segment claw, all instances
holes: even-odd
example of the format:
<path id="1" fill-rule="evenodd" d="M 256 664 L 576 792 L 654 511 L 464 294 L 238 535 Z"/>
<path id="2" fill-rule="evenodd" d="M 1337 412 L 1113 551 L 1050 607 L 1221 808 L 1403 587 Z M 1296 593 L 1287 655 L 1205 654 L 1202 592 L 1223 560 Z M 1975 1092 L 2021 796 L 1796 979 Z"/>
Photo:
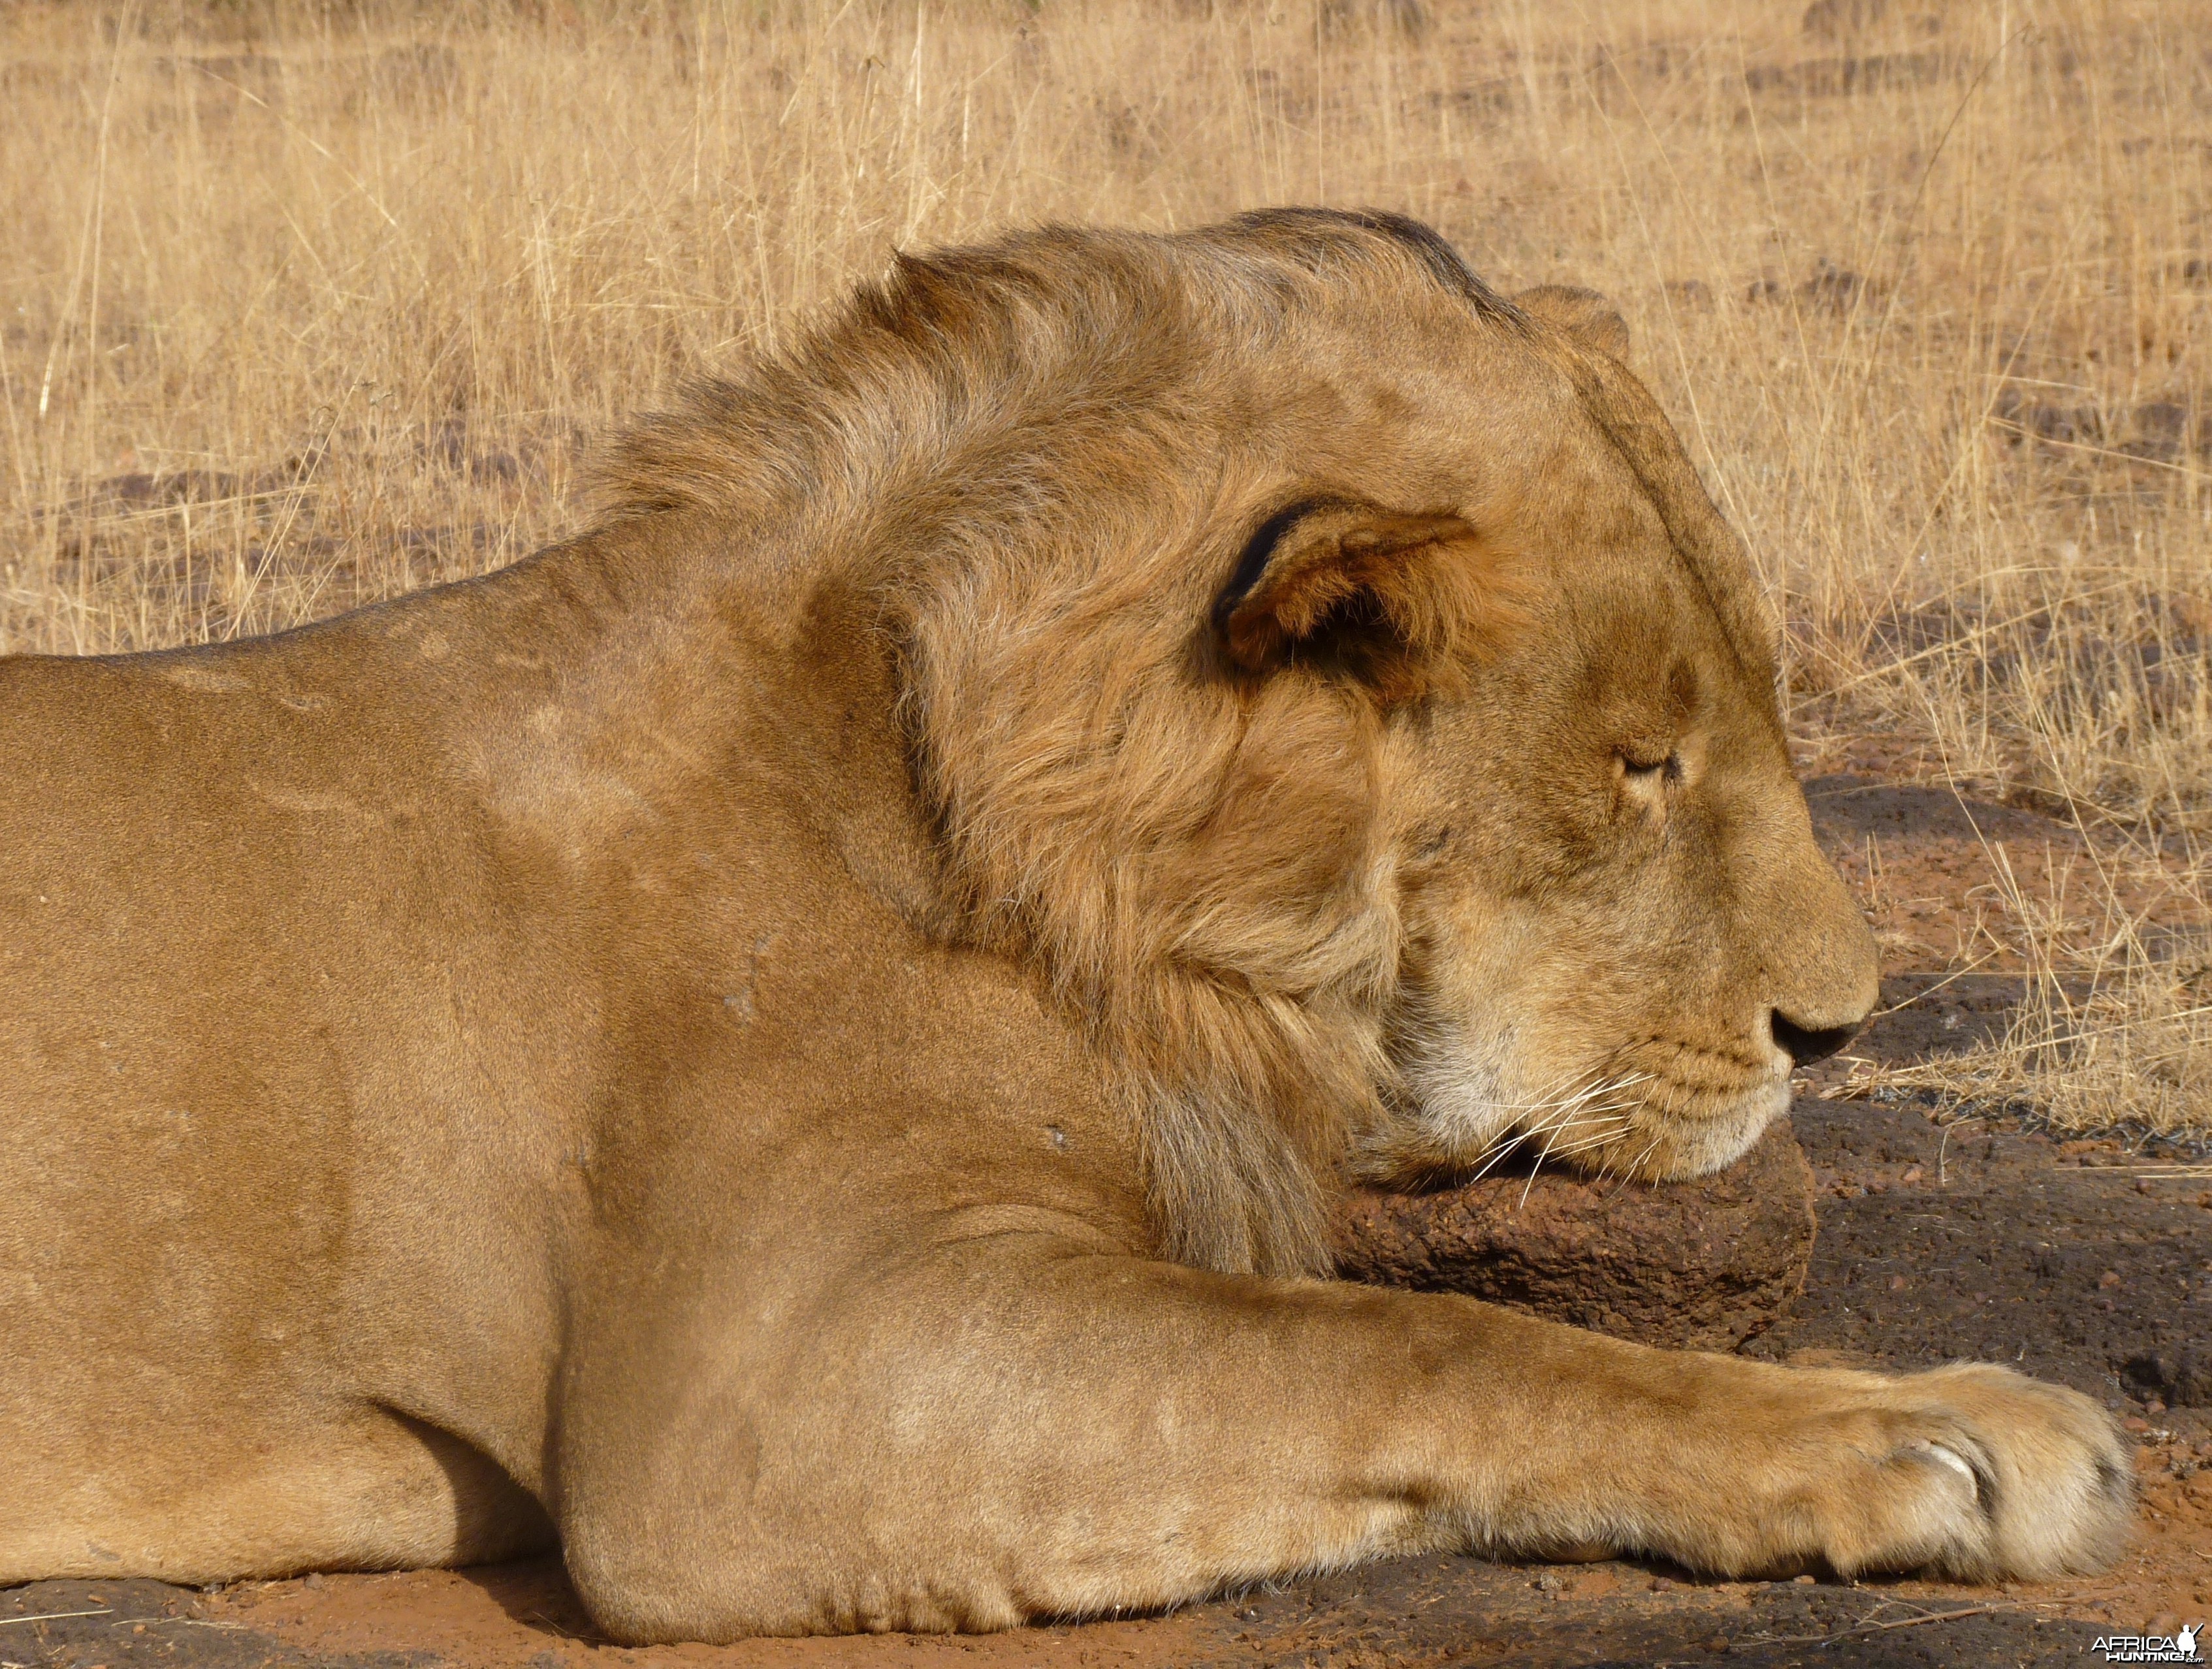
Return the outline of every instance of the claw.
<path id="1" fill-rule="evenodd" d="M 1975 1472 L 1966 1460 L 1950 1448 L 1934 1441 L 1922 1441 L 1912 1446 L 1916 1451 L 1923 1452 L 1931 1459 L 1954 1470 L 1966 1478 L 1978 1500 L 1979 1486 Z"/>

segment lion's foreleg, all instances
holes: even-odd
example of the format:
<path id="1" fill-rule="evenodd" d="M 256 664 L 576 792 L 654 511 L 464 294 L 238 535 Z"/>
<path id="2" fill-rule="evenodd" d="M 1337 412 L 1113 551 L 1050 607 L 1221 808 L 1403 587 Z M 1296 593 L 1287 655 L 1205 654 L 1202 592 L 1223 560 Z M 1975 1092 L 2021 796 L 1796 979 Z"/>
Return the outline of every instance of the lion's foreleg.
<path id="1" fill-rule="evenodd" d="M 1935 1564 L 1969 1576 L 2041 1573 L 2092 1563 L 2108 1552 L 2129 1497 L 2110 1422 L 2085 1399 L 1984 1367 L 1892 1379 L 1649 1350 L 1451 1297 L 1215 1275 L 1156 1263 L 1003 1242 L 931 1259 L 842 1317 L 775 1396 L 747 1398 L 742 1467 L 697 1450 L 722 1438 L 704 1417 L 642 1456 L 629 1494 L 572 1491 L 564 1517 L 573 1569 L 602 1622 L 625 1638 L 654 1639 L 877 1628 L 994 1628 L 1036 1616 L 1160 1606 L 1234 1583 L 1423 1545 L 1558 1556 L 1601 1549 L 1653 1553 L 1722 1573 L 1783 1569 L 1823 1561 L 1844 1571 Z"/>

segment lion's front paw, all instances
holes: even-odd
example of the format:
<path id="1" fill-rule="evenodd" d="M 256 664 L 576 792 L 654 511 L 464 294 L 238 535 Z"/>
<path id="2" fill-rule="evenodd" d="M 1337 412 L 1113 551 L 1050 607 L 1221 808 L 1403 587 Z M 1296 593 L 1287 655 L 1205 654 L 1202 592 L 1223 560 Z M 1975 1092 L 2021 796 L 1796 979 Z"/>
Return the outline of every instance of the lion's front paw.
<path id="1" fill-rule="evenodd" d="M 1863 1377 L 1798 1428 L 1789 1444 L 1799 1461 L 1816 1461 L 1783 1514 L 1814 1532 L 1806 1553 L 1823 1557 L 1841 1574 L 1927 1568 L 1961 1580 L 2040 1579 L 2100 1569 L 2118 1554 L 2133 1509 L 2134 1484 L 2128 1449 L 2109 1416 L 2088 1398 L 1994 1366 L 1964 1364 L 1889 1381 Z M 1832 1465 L 1816 1465 L 1824 1448 Z"/>

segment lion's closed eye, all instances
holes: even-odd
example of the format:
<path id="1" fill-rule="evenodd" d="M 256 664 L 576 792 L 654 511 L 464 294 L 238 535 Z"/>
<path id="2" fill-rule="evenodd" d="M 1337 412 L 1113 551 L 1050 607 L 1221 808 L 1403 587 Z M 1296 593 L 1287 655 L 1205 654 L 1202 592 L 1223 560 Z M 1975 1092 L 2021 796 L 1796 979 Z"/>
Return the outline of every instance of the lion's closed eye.
<path id="1" fill-rule="evenodd" d="M 1684 768 L 1680 753 L 1674 749 L 1633 743 L 1619 750 L 1614 756 L 1617 775 L 1624 784 L 1639 792 L 1656 792 L 1683 778 Z"/>
<path id="2" fill-rule="evenodd" d="M 1667 746 L 1648 744 L 1632 744 L 1616 750 L 1613 764 L 1618 794 L 1625 810 L 1630 808 L 1644 819 L 1662 825 L 1667 817 L 1669 791 L 1683 776 L 1683 764 L 1679 752 Z"/>

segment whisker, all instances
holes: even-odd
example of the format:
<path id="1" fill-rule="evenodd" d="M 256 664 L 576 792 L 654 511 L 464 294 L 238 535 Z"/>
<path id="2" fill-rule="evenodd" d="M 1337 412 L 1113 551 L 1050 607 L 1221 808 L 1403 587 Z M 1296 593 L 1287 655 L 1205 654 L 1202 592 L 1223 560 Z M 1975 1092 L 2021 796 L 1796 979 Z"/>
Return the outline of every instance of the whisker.
<path id="1" fill-rule="evenodd" d="M 1608 1145 L 1616 1142 L 1625 1126 L 1615 1124 L 1595 1132 L 1585 1132 L 1578 1139 L 1550 1150 L 1549 1157 L 1561 1158 L 1594 1148 Z"/>
<path id="2" fill-rule="evenodd" d="M 1611 1123 L 1626 1126 L 1626 1119 L 1613 1119 L 1609 1123 L 1601 1121 L 1596 1132 L 1585 1132 L 1577 1141 L 1558 1151 L 1560 1157 L 1613 1141 L 1616 1133 L 1610 1126 Z M 1531 1169 L 1516 1210 L 1526 1205 L 1537 1174 L 1553 1158 L 1558 1130 L 1565 1126 L 1563 1123 L 1555 1125 Z M 1616 1095 L 1649 1076 L 1637 1075 L 1626 1079 L 1603 1080 L 1591 1086 L 1583 1102 L 1585 1108 L 1601 1095 Z M 1598 1111 L 1607 1115 L 1620 1111 L 1626 1103 L 1610 1103 Z"/>
<path id="3" fill-rule="evenodd" d="M 1663 1132 L 1654 1135 L 1651 1140 L 1638 1155 L 1627 1168 L 1626 1174 L 1632 1179 L 1663 1139 Z"/>
<path id="4" fill-rule="evenodd" d="M 1476 1157 L 1480 1167 L 1470 1180 L 1479 1180 L 1504 1158 L 1534 1140 L 1553 1135 L 1573 1121 L 1573 1111 L 1570 1110 L 1535 1126 L 1511 1130 L 1496 1139 Z"/>
<path id="5" fill-rule="evenodd" d="M 1520 1199 L 1516 1207 L 1516 1211 L 1525 1206 L 1536 1176 L 1551 1156 L 1553 1139 L 1547 1136 L 1544 1147 L 1531 1167 Z"/>
<path id="6" fill-rule="evenodd" d="M 1648 1071 L 1613 1077 L 1588 1069 L 1570 1077 L 1529 1101 L 1486 1102 L 1486 1110 L 1493 1114 L 1535 1114 L 1541 1116 L 1518 1119 L 1467 1161 L 1467 1182 L 1480 1181 L 1510 1155 L 1534 1141 L 1544 1144 L 1530 1175 L 1552 1159 L 1613 1142 L 1633 1126 L 1632 1113 L 1641 1104 L 1637 1098 L 1612 1099 L 1652 1078 Z M 1574 1139 L 1562 1146 L 1559 1138 L 1573 1127 Z"/>

